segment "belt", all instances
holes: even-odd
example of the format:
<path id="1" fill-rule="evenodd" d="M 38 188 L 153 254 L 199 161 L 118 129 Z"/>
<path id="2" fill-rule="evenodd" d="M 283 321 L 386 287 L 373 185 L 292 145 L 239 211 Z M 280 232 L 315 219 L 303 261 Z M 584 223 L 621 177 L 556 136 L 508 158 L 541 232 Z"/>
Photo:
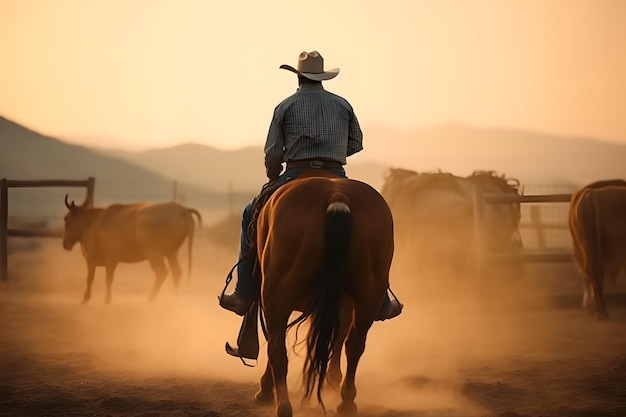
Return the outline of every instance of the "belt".
<path id="1" fill-rule="evenodd" d="M 304 159 L 306 160 L 288 161 L 286 165 L 286 169 L 299 168 L 311 168 L 318 169 L 339 168 L 343 166 L 343 164 L 337 161 L 333 161 L 316 159 Z"/>

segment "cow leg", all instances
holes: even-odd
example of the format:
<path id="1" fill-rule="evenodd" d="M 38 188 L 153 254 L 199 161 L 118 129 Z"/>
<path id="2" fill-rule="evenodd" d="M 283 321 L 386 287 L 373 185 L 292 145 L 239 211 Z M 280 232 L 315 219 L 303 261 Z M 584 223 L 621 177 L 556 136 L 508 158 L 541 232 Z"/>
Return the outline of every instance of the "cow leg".
<path id="1" fill-rule="evenodd" d="M 105 266 L 106 272 L 106 289 L 105 302 L 106 304 L 110 304 L 112 295 L 111 290 L 114 274 L 115 270 L 117 266 L 117 263 L 109 263 Z"/>
<path id="2" fill-rule="evenodd" d="M 613 262 L 609 262 L 607 266 L 606 273 L 605 277 L 608 282 L 610 282 L 610 285 L 614 285 L 617 281 L 617 280 L 621 273 L 622 269 L 621 265 L 618 264 Z"/>
<path id="3" fill-rule="evenodd" d="M 581 277 L 582 281 L 582 288 L 583 292 L 582 305 L 583 309 L 587 310 L 590 314 L 594 314 L 595 306 L 594 308 L 593 293 L 592 276 L 590 272 L 586 270 L 583 256 L 576 240 L 574 240 L 573 257 Z"/>
<path id="4" fill-rule="evenodd" d="M 180 278 L 182 275 L 182 270 L 178 261 L 178 257 L 176 252 L 173 253 L 167 256 L 168 262 L 174 283 L 175 289 L 177 290 L 179 286 Z"/>
<path id="5" fill-rule="evenodd" d="M 608 315 L 604 298 L 604 276 L 600 274 L 594 282 L 594 298 L 596 315 L 598 319 L 604 319 L 608 318 Z"/>
<path id="6" fill-rule="evenodd" d="M 594 262 L 590 269 L 590 275 L 593 292 L 594 310 L 595 314 L 598 319 L 604 319 L 608 317 L 604 297 L 604 289 L 605 267 L 599 262 Z"/>
<path id="7" fill-rule="evenodd" d="M 92 262 L 87 262 L 87 284 L 86 289 L 82 302 L 84 304 L 88 302 L 90 300 L 91 296 L 91 290 L 95 275 L 95 268 L 96 268 L 95 264 L 91 263 Z"/>
<path id="8" fill-rule="evenodd" d="M 149 295 L 149 301 L 152 302 L 156 297 L 160 289 L 160 288 L 166 277 L 168 272 L 163 258 L 159 256 L 149 256 L 148 259 L 149 263 L 155 274 L 155 282 L 153 287 Z"/>
<path id="9" fill-rule="evenodd" d="M 583 294 L 582 307 L 586 310 L 592 315 L 594 310 L 593 291 L 593 287 L 591 283 L 591 278 L 585 275 L 582 280 L 583 282 Z"/>

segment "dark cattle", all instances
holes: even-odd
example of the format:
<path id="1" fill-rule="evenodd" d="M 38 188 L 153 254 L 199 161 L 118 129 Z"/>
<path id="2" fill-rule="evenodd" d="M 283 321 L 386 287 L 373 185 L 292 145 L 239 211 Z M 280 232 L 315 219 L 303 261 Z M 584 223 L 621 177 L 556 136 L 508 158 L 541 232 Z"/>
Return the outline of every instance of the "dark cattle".
<path id="1" fill-rule="evenodd" d="M 168 272 L 165 262 L 166 258 L 176 287 L 178 287 L 181 274 L 181 268 L 178 261 L 178 250 L 187 238 L 189 242 L 189 274 L 191 269 L 192 255 L 192 244 L 195 226 L 193 214 L 201 224 L 201 216 L 199 212 L 172 202 L 155 204 L 115 204 L 105 208 L 92 208 L 87 203 L 77 207 L 73 201 L 69 204 L 66 195 L 65 202 L 68 212 L 64 218 L 65 226 L 62 246 L 69 251 L 75 244 L 80 242 L 82 252 L 87 264 L 87 288 L 82 302 L 87 302 L 91 296 L 91 288 L 97 266 L 104 266 L 106 271 L 106 303 L 111 302 L 111 287 L 116 267 L 120 263 L 130 263 L 148 260 L 155 274 L 156 280 L 149 296 L 150 302 L 155 298 Z"/>
<path id="2" fill-rule="evenodd" d="M 615 280 L 622 269 L 626 267 L 626 181 L 619 179 L 598 181 L 585 186 L 573 194 L 570 204 L 569 217 L 569 227 L 573 241 L 573 253 L 575 262 L 581 272 L 583 280 L 583 307 L 599 318 L 608 317 L 604 297 L 604 278 Z"/>
<path id="3" fill-rule="evenodd" d="M 391 169 L 388 173 L 381 192 L 387 201 L 393 213 L 397 231 L 396 236 L 400 256 L 410 262 L 412 267 L 430 272 L 438 272 L 450 276 L 470 273 L 474 270 L 475 244 L 475 231 L 473 201 L 473 195 L 475 191 L 487 194 L 518 195 L 519 181 L 498 175 L 492 171 L 477 171 L 467 177 L 461 177 L 445 172 L 420 173 L 403 169 Z M 520 212 L 519 202 L 501 204 L 486 204 L 483 211 L 480 231 L 485 247 L 491 251 L 519 251 L 522 246 L 519 230 Z"/>
<path id="4" fill-rule="evenodd" d="M 403 169 L 391 169 L 388 173 L 381 192 L 393 212 L 398 259 L 420 274 L 442 273 L 446 275 L 455 275 L 466 272 L 471 263 L 472 243 L 474 234 L 471 189 L 468 193 L 463 184 L 463 179 L 452 174 L 443 172 L 419 173 Z"/>
<path id="5" fill-rule="evenodd" d="M 485 204 L 483 216 L 484 228 L 482 229 L 485 247 L 490 251 L 517 252 L 522 248 L 522 241 L 519 229 L 519 225 L 521 218 L 520 201 L 506 203 L 491 203 Z M 519 180 L 496 174 L 494 171 L 476 171 L 467 177 L 466 185 L 470 184 L 477 185 L 483 194 L 519 196 Z"/>

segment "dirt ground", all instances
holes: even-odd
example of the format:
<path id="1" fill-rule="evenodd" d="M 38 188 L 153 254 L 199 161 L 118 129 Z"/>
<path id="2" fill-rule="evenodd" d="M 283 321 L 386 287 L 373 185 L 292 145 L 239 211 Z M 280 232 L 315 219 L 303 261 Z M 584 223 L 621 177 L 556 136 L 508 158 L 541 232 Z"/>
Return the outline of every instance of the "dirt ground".
<path id="1" fill-rule="evenodd" d="M 216 301 L 235 256 L 232 250 L 201 240 L 196 247 L 192 278 L 175 294 L 169 279 L 153 304 L 146 300 L 153 279 L 147 263 L 120 266 L 115 277 L 112 305 L 104 305 L 104 272 L 98 270 L 90 304 L 80 305 L 85 283 L 85 268 L 79 250 L 64 252 L 58 240 L 46 240 L 38 251 L 12 253 L 9 260 L 10 280 L 0 284 L 0 416 L 142 416 L 235 416 L 273 416 L 273 408 L 256 406 L 252 400 L 267 359 L 263 352 L 256 367 L 247 367 L 223 351 L 225 341 L 235 342 L 241 319 L 219 307 Z M 357 403 L 361 416 L 477 417 L 481 416 L 610 417 L 626 416 L 626 312 L 619 281 L 608 299 L 611 321 L 597 322 L 580 309 L 580 289 L 575 271 L 565 268 L 530 268 L 526 277 L 514 283 L 502 276 L 497 285 L 484 285 L 478 293 L 468 285 L 438 286 L 394 264 L 392 287 L 406 308 L 400 317 L 373 325 L 357 376 Z M 292 352 L 289 379 L 295 416 L 313 417 L 325 415 L 315 401 L 300 406 L 300 358 Z M 327 390 L 324 400 L 331 416 L 336 414 L 337 394 Z"/>

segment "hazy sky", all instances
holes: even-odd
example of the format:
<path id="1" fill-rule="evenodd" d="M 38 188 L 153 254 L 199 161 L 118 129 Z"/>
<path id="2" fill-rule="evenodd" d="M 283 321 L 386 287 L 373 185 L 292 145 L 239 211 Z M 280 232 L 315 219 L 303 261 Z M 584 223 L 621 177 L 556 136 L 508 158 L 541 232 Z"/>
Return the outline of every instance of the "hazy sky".
<path id="1" fill-rule="evenodd" d="M 296 90 L 296 75 L 277 68 L 283 63 L 294 65 L 301 50 L 319 50 L 328 68 L 341 67 L 339 77 L 324 84 L 327 89 L 348 98 L 364 126 L 375 124 L 401 129 L 451 122 L 484 127 L 510 127 L 570 136 L 580 136 L 626 142 L 626 0 L 343 0 L 307 2 L 280 0 L 255 1 L 167 0 L 0 0 L 0 115 L 41 132 L 58 137 L 133 149 L 157 147 L 192 141 L 227 149 L 263 144 L 275 104 Z"/>

